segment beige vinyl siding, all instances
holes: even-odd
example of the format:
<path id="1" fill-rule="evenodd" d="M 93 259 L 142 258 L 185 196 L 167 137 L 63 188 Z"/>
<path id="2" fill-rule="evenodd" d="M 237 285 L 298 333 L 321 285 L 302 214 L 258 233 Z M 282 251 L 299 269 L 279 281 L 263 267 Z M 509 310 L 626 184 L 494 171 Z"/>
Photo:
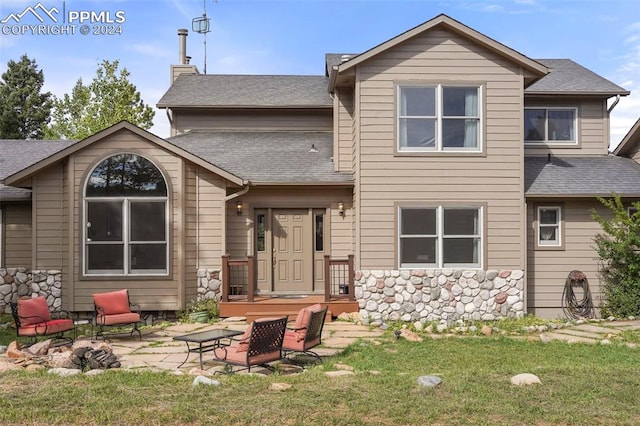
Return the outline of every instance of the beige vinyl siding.
<path id="1" fill-rule="evenodd" d="M 434 30 L 403 43 L 358 67 L 356 81 L 356 99 L 359 121 L 357 128 L 360 144 L 357 158 L 359 163 L 356 185 L 359 221 L 360 269 L 392 269 L 398 266 L 395 252 L 396 240 L 396 203 L 413 205 L 451 203 L 463 205 L 484 205 L 485 248 L 484 267 L 491 269 L 523 269 L 525 260 L 523 225 L 524 221 L 522 124 L 523 82 L 519 67 L 457 35 L 443 30 Z M 397 83 L 482 84 L 483 136 L 484 153 L 471 155 L 435 153 L 421 156 L 395 155 L 396 138 L 395 107 L 394 101 Z"/>
<path id="2" fill-rule="evenodd" d="M 591 210 L 595 209 L 606 218 L 607 212 L 597 201 L 593 200 L 563 200 L 562 214 L 564 219 L 564 229 L 563 236 L 564 250 L 555 250 L 535 249 L 536 241 L 535 223 L 536 219 L 535 207 L 547 205 L 553 206 L 558 205 L 558 200 L 527 200 L 527 246 L 528 250 L 527 293 L 528 312 L 541 317 L 550 318 L 564 317 L 562 310 L 562 297 L 564 285 L 568 274 L 572 270 L 580 270 L 587 275 L 595 306 L 599 305 L 600 299 L 600 287 L 597 272 L 597 254 L 593 247 L 593 239 L 601 230 L 600 225 L 591 219 Z"/>
<path id="3" fill-rule="evenodd" d="M 2 216 L 4 224 L 3 233 L 4 239 L 2 250 L 5 255 L 1 266 L 9 268 L 24 267 L 30 268 L 32 264 L 32 212 L 30 204 L 25 204 L 3 203 L 3 209 Z"/>
<path id="4" fill-rule="evenodd" d="M 34 222 L 33 239 L 33 261 L 31 266 L 35 269 L 54 269 L 61 270 L 66 246 L 64 242 L 67 236 L 64 231 L 65 210 L 64 195 L 65 176 L 62 163 L 58 163 L 49 167 L 38 174 L 32 179 L 33 187 L 32 197 Z"/>
<path id="5" fill-rule="evenodd" d="M 226 192 L 224 180 L 210 172 L 190 163 L 186 163 L 185 190 L 185 234 L 186 239 L 185 246 L 185 294 L 187 302 L 197 296 L 196 279 L 196 273 L 199 268 L 220 270 L 223 251 L 225 217 L 223 209 Z"/>
<path id="6" fill-rule="evenodd" d="M 185 260 L 185 273 L 184 292 L 186 301 L 195 299 L 197 295 L 197 284 L 198 254 L 199 218 L 197 209 L 198 203 L 198 178 L 199 166 L 188 163 L 185 166 L 185 174 L 184 178 L 185 182 L 184 190 L 185 206 L 185 229 L 184 227 L 185 250 L 184 254 Z"/>
<path id="7" fill-rule="evenodd" d="M 361 269 L 360 241 L 361 227 L 360 184 L 361 180 L 360 176 L 361 172 L 360 155 L 360 103 L 355 101 L 360 98 L 360 85 L 356 85 L 354 91 L 354 111 L 352 115 L 351 128 L 352 161 L 354 186 L 352 193 L 353 202 L 352 221 L 352 233 L 353 237 L 352 246 L 355 254 L 354 265 L 356 270 Z"/>
<path id="8" fill-rule="evenodd" d="M 174 310 L 178 309 L 184 296 L 180 287 L 183 283 L 183 242 L 182 237 L 184 205 L 182 195 L 183 168 L 181 159 L 127 130 L 124 130 L 113 134 L 72 155 L 69 163 L 73 165 L 72 176 L 73 188 L 71 192 L 75 200 L 73 204 L 73 238 L 75 242 L 73 253 L 73 286 L 74 290 L 73 309 L 80 311 L 93 310 L 92 293 L 109 291 L 125 288 L 129 290 L 131 301 L 140 305 L 143 310 Z M 108 157 L 123 152 L 129 152 L 139 154 L 153 162 L 163 173 L 167 182 L 169 197 L 168 201 L 170 222 L 168 239 L 169 245 L 169 276 L 150 277 L 83 277 L 82 243 L 83 229 L 83 198 L 85 179 L 95 166 Z"/>
<path id="9" fill-rule="evenodd" d="M 335 100 L 334 102 L 336 111 L 335 118 L 334 145 L 334 161 L 337 171 L 345 172 L 352 171 L 353 167 L 353 134 L 352 130 L 353 116 L 353 90 L 341 89 L 336 91 Z"/>
<path id="10" fill-rule="evenodd" d="M 190 130 L 239 130 L 243 131 L 258 130 L 269 130 L 276 131 L 280 130 L 305 131 L 331 131 L 333 128 L 332 109 L 286 110 L 277 109 L 271 110 L 251 110 L 243 109 L 239 111 L 230 110 L 210 111 L 173 109 L 173 126 L 180 133 Z"/>
<path id="11" fill-rule="evenodd" d="M 528 96 L 525 102 L 525 107 L 544 107 L 577 108 L 578 120 L 577 126 L 578 144 L 571 146 L 538 146 L 525 144 L 525 155 L 546 155 L 550 153 L 555 156 L 595 156 L 606 155 L 608 152 L 609 134 L 608 127 L 609 126 L 608 115 L 605 101 L 588 99 L 573 99 L 567 100 L 563 99 L 562 102 L 554 102 L 549 99 L 542 100 L 530 99 Z"/>
<path id="12" fill-rule="evenodd" d="M 349 254 L 353 254 L 352 247 L 351 220 L 351 188 L 305 188 L 253 188 L 246 194 L 229 202 L 227 206 L 227 253 L 233 258 L 243 258 L 252 253 L 254 249 L 253 234 L 254 210 L 265 208 L 312 208 L 316 209 L 326 208 L 330 209 L 329 215 L 331 235 L 328 244 L 331 249 L 330 256 L 344 258 Z M 337 205 L 340 200 L 345 204 L 345 216 L 341 217 L 337 211 Z M 236 203 L 239 199 L 243 205 L 243 212 L 240 217 L 236 212 Z"/>

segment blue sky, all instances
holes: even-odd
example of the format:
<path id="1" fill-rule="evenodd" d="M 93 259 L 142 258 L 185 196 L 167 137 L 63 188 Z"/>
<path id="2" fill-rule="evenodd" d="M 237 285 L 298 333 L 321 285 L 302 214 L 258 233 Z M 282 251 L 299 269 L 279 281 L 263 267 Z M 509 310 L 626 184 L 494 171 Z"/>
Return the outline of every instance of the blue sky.
<path id="1" fill-rule="evenodd" d="M 177 28 L 191 28 L 191 20 L 202 15 L 204 5 L 211 20 L 211 31 L 207 37 L 207 72 L 231 74 L 323 74 L 325 53 L 362 52 L 440 14 L 444 13 L 482 33 L 532 58 L 570 58 L 633 93 L 622 99 L 613 111 L 611 120 L 612 146 L 617 144 L 640 116 L 640 3 L 636 0 L 474 0 L 464 1 L 414 0 L 178 0 L 40 0 L 46 10 L 55 7 L 68 18 L 70 12 L 101 12 L 103 21 L 121 19 L 121 35 L 80 35 L 78 21 L 75 35 L 30 34 L 29 30 L 12 29 L 16 34 L 0 34 L 0 73 L 4 72 L 9 59 L 18 60 L 23 53 L 36 60 L 45 77 L 45 89 L 57 96 L 69 93 L 77 79 L 92 80 L 99 61 L 116 59 L 132 73 L 130 78 L 140 91 L 145 102 L 154 106 L 169 86 L 169 66 L 178 60 Z M 37 5 L 39 0 L 0 0 L 0 21 Z M 187 52 L 202 73 L 204 67 L 204 36 L 189 32 Z M 164 111 L 158 110 L 151 131 L 162 137 L 168 136 L 169 126 Z M 21 18 L 19 24 L 40 24 L 32 14 Z M 86 21 L 91 31 L 110 28 Z M 43 24 L 55 24 L 48 17 Z"/>

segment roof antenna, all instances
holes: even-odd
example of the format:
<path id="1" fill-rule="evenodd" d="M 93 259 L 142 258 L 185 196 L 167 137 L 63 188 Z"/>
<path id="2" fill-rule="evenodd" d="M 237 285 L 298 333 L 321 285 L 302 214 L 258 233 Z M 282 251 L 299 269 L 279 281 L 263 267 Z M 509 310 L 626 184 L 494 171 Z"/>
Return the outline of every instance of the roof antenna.
<path id="1" fill-rule="evenodd" d="M 210 31 L 210 19 L 207 15 L 206 10 L 206 0 L 203 0 L 203 14 L 201 17 L 193 18 L 192 21 L 192 31 L 204 35 L 204 74 L 207 74 L 207 35 Z M 218 0 L 213 0 L 214 4 Z"/>

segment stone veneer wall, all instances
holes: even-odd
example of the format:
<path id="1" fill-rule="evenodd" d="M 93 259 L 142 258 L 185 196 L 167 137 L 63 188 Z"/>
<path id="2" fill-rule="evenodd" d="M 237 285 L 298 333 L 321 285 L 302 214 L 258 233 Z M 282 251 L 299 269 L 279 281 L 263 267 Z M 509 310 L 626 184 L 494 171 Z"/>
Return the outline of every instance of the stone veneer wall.
<path id="1" fill-rule="evenodd" d="M 197 299 L 208 299 L 213 298 L 220 301 L 221 289 L 220 271 L 215 269 L 197 269 Z"/>
<path id="2" fill-rule="evenodd" d="M 355 280 L 355 296 L 359 304 L 361 316 L 372 325 L 378 325 L 386 321 L 426 322 L 437 321 L 450 323 L 457 320 L 492 320 L 505 317 L 519 317 L 524 315 L 524 270 L 486 270 L 443 270 L 370 270 L 356 271 Z"/>
<path id="3" fill-rule="evenodd" d="M 14 302 L 20 297 L 31 297 L 44 296 L 47 300 L 48 305 L 52 311 L 60 311 L 62 304 L 62 275 L 60 270 L 31 270 L 27 268 L 0 268 L 0 309 L 9 314 L 11 310 L 9 303 Z"/>

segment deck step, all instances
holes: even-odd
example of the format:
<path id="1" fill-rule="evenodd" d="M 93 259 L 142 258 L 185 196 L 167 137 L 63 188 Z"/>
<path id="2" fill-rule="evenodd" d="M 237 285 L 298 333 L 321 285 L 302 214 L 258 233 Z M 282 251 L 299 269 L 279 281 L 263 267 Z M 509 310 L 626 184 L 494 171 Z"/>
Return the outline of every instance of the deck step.
<path id="1" fill-rule="evenodd" d="M 277 311 L 248 311 L 246 314 L 246 318 L 247 324 L 257 319 L 263 318 L 267 318 L 280 317 L 287 315 L 289 321 L 295 321 L 299 310 L 292 311 L 290 310 L 281 310 Z M 325 322 L 332 322 L 332 313 L 328 310 L 325 318 Z"/>

